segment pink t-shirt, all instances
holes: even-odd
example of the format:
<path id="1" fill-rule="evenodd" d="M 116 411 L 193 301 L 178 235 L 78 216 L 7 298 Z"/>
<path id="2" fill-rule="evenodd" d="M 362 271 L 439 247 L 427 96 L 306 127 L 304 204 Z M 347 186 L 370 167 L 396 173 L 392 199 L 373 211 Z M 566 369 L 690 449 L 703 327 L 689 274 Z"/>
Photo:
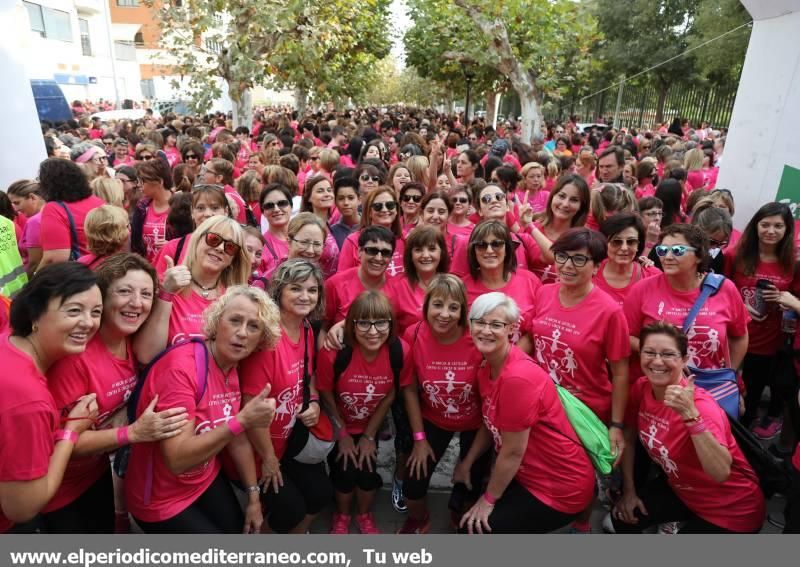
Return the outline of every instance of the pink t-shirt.
<path id="1" fill-rule="evenodd" d="M 148 262 L 154 263 L 161 249 L 165 245 L 166 223 L 169 209 L 164 210 L 161 214 L 156 212 L 152 203 L 147 208 L 147 210 L 142 230 L 142 237 Z"/>
<path id="2" fill-rule="evenodd" d="M 236 205 L 238 210 L 236 218 L 237 222 L 243 225 L 247 223 L 246 205 L 244 200 L 239 194 L 234 187 L 226 184 L 224 187 L 224 192 L 233 200 Z"/>
<path id="3" fill-rule="evenodd" d="M 563 307 L 559 298 L 560 283 L 542 287 L 537 297 L 536 306 L 530 315 L 529 330 L 535 344 L 535 361 L 549 374 L 552 379 L 581 400 L 606 424 L 611 421 L 612 383 L 606 362 L 626 359 L 630 354 L 630 342 L 628 328 L 622 308 L 604 292 L 595 286 L 577 306 Z"/>
<path id="4" fill-rule="evenodd" d="M 127 346 L 127 358 L 122 361 L 109 352 L 98 332 L 91 340 L 83 353 L 62 358 L 47 371 L 48 385 L 58 408 L 68 411 L 69 407 L 81 396 L 92 393 L 97 394 L 98 416 L 95 429 L 104 429 L 110 427 L 109 420 L 116 412 L 124 407 L 136 384 L 135 359 L 129 342 Z M 78 498 L 109 469 L 108 454 L 101 454 L 79 457 L 73 456 L 70 460 L 61 485 L 56 494 L 43 511 L 48 512 L 60 509 Z"/>
<path id="5" fill-rule="evenodd" d="M 190 338 L 205 338 L 203 331 L 203 311 L 213 303 L 213 299 L 206 299 L 192 289 L 187 292 L 176 294 L 173 298 L 168 330 L 168 344 L 172 345 Z"/>
<path id="6" fill-rule="evenodd" d="M 690 191 L 704 187 L 705 183 L 705 179 L 702 170 L 692 170 L 687 173 L 687 178 L 686 182 L 688 187 L 690 188 Z"/>
<path id="7" fill-rule="evenodd" d="M 643 185 L 638 185 L 635 190 L 635 195 L 637 200 L 647 197 L 653 197 L 655 194 L 655 187 L 650 183 L 646 183 Z"/>
<path id="8" fill-rule="evenodd" d="M 537 296 L 542 286 L 538 278 L 530 272 L 523 270 L 518 270 L 511 274 L 509 281 L 500 289 L 489 289 L 479 280 L 473 280 L 469 275 L 463 278 L 467 293 L 468 310 L 480 295 L 493 292 L 501 292 L 511 297 L 516 302 L 520 312 L 520 320 L 512 334 L 512 339 L 515 344 L 520 336 L 520 331 L 526 328 L 529 314 L 537 303 Z"/>
<path id="9" fill-rule="evenodd" d="M 173 168 L 182 161 L 182 157 L 180 151 L 177 147 L 173 146 L 164 146 L 163 150 L 166 156 L 170 168 Z"/>
<path id="10" fill-rule="evenodd" d="M 324 349 L 320 351 L 317 369 L 317 388 L 321 391 L 334 392 L 338 409 L 342 416 L 348 433 L 353 434 L 363 433 L 381 401 L 395 388 L 394 375 L 391 366 L 388 344 L 384 344 L 373 361 L 367 361 L 358 346 L 354 347 L 350 363 L 334 383 L 334 372 L 333 367 L 337 352 Z M 408 376 L 411 371 L 409 346 L 401 340 L 404 356 L 404 362 L 399 383 L 409 380 Z"/>
<path id="11" fill-rule="evenodd" d="M 271 385 L 270 397 L 276 399 L 277 407 L 274 419 L 270 427 L 270 435 L 276 456 L 280 459 L 285 452 L 287 441 L 295 424 L 296 416 L 302 406 L 303 365 L 305 341 L 303 332 L 297 342 L 292 342 L 286 334 L 282 333 L 281 339 L 273 349 L 256 351 L 239 365 L 242 378 L 242 393 L 251 396 L 257 396 L 267 384 Z M 308 335 L 309 342 L 308 347 L 309 365 L 313 369 L 315 348 L 313 334 L 309 330 Z M 256 455 L 257 465 L 260 470 L 260 458 Z"/>
<path id="12" fill-rule="evenodd" d="M 31 248 L 41 248 L 41 211 L 28 219 L 24 226 L 22 236 L 18 245 L 20 253 L 26 267 L 28 262 L 28 250 Z"/>
<path id="13" fill-rule="evenodd" d="M 575 514 L 587 508 L 593 499 L 595 480 L 594 469 L 567 418 L 553 382 L 525 353 L 513 346 L 498 379 L 491 380 L 489 366 L 485 365 L 478 369 L 478 377 L 484 424 L 492 435 L 496 452 L 502 448 L 502 432 L 519 432 L 530 430 L 527 446 L 515 478 L 524 488 L 547 506 L 568 514 Z"/>
<path id="14" fill-rule="evenodd" d="M 452 223 L 448 223 L 447 230 L 448 235 L 456 235 L 464 237 L 468 239 L 471 234 L 473 229 L 475 225 L 471 221 L 468 225 L 462 226 L 456 225 Z"/>
<path id="15" fill-rule="evenodd" d="M 643 279 L 661 274 L 662 272 L 654 267 L 643 267 L 638 262 L 634 262 L 633 267 L 633 273 L 630 281 L 625 287 L 619 288 L 612 287 L 605 278 L 604 274 L 604 270 L 609 260 L 606 259 L 601 262 L 597 273 L 593 279 L 593 283 L 608 294 L 612 298 L 618 302 L 621 307 L 623 305 L 625 297 L 634 284 Z"/>
<path id="16" fill-rule="evenodd" d="M 61 423 L 57 407 L 48 388 L 46 379 L 38 370 L 32 359 L 10 343 L 8 335 L 4 334 L 0 339 L 0 359 L 4 368 L 0 375 L 0 456 L 0 482 L 30 481 L 44 477 L 48 471 L 54 447 L 54 433 Z M 5 517 L 0 507 L 0 533 L 5 533 L 13 527 L 14 523 Z"/>
<path id="17" fill-rule="evenodd" d="M 41 239 L 43 251 L 56 250 L 71 250 L 71 234 L 69 220 L 63 208 L 55 202 L 47 202 L 42 210 L 41 231 Z M 82 200 L 65 204 L 72 215 L 76 229 L 79 249 L 81 254 L 89 253 L 84 227 L 85 216 L 93 209 L 106 204 L 103 200 L 96 196 L 91 195 Z"/>
<path id="18" fill-rule="evenodd" d="M 764 497 L 758 485 L 758 479 L 736 443 L 724 411 L 708 393 L 699 388 L 695 388 L 695 405 L 707 429 L 730 453 L 732 460 L 729 478 L 721 483 L 714 480 L 704 471 L 686 426 L 677 412 L 655 399 L 651 385 L 646 377 L 642 377 L 632 386 L 627 407 L 626 425 L 637 427 L 640 440 L 652 460 L 662 468 L 672 489 L 688 508 L 704 520 L 728 530 L 740 532 L 754 532 L 759 530 L 763 523 L 765 515 Z"/>
<path id="19" fill-rule="evenodd" d="M 275 270 L 288 256 L 288 240 L 282 240 L 268 231 L 263 234 L 266 242 L 263 250 L 262 261 L 262 270 L 267 277 L 270 277 Z"/>
<path id="20" fill-rule="evenodd" d="M 165 243 L 158 253 L 157 257 L 153 263 L 158 275 L 159 280 L 163 280 L 164 274 L 167 268 L 166 259 L 167 256 L 171 257 L 176 265 L 183 263 L 189 247 L 191 239 L 191 234 L 185 236 L 182 250 L 179 258 L 175 258 L 181 238 L 173 239 Z"/>
<path id="21" fill-rule="evenodd" d="M 733 283 L 726 279 L 718 292 L 707 300 L 688 333 L 689 343 L 689 365 L 706 369 L 730 367 L 728 337 L 740 337 L 745 335 L 750 318 L 745 309 L 741 296 Z M 680 328 L 700 293 L 700 288 L 689 292 L 679 292 L 672 289 L 664 274 L 637 282 L 629 292 L 625 300 L 624 309 L 631 336 L 638 337 L 642 327 L 654 321 L 666 321 Z"/>
<path id="22" fill-rule="evenodd" d="M 339 254 L 338 267 L 339 272 L 354 267 L 360 266 L 358 242 L 361 231 L 359 230 L 348 235 L 343 244 Z M 392 258 L 385 272 L 388 279 L 404 272 L 403 258 L 405 242 L 401 238 L 397 238 L 395 242 L 395 249 L 393 253 Z"/>
<path id="23" fill-rule="evenodd" d="M 387 283 L 383 291 L 389 299 L 393 309 L 397 328 L 397 334 L 402 335 L 408 327 L 422 319 L 422 308 L 425 296 L 425 290 L 419 284 L 412 286 L 407 277 L 398 277 L 387 281 Z"/>
<path id="24" fill-rule="evenodd" d="M 137 408 L 137 415 L 141 415 L 157 394 L 159 398 L 154 411 L 158 412 L 177 407 L 185 407 L 195 435 L 202 435 L 225 425 L 240 410 L 241 398 L 238 375 L 235 367 L 225 375 L 210 356 L 205 390 L 197 403 L 198 389 L 194 344 L 187 344 L 168 353 L 154 365 L 145 382 Z M 184 472 L 176 475 L 166 466 L 159 442 L 132 444 L 125 486 L 128 509 L 134 517 L 146 522 L 160 522 L 173 517 L 183 511 L 205 492 L 221 470 L 220 453 Z M 149 502 L 145 502 L 147 478 L 152 474 L 152 488 Z"/>
<path id="25" fill-rule="evenodd" d="M 335 275 L 325 281 L 325 320 L 329 326 L 345 319 L 349 307 L 359 294 L 366 290 L 361 281 L 358 275 L 359 268 L 355 267 L 344 271 L 340 271 Z"/>
<path id="26" fill-rule="evenodd" d="M 465 330 L 461 338 L 453 344 L 442 344 L 437 342 L 427 322 L 420 322 L 406 329 L 404 340 L 411 346 L 411 356 L 412 372 L 407 376 L 407 380 L 401 382 L 402 387 L 416 384 L 419 389 L 419 398 L 422 417 L 442 429 L 450 431 L 463 431 L 479 429 L 481 422 L 481 411 L 477 380 L 477 370 L 483 360 L 482 356 L 475 347 L 469 332 Z"/>

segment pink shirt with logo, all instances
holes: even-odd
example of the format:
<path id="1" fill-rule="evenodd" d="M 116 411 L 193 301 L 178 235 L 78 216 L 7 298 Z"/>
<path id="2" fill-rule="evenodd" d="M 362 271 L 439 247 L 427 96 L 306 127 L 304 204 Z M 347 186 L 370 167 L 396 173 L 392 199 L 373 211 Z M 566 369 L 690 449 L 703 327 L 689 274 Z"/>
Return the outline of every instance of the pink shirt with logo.
<path id="1" fill-rule="evenodd" d="M 55 202 L 47 202 L 42 210 L 41 231 L 41 243 L 44 251 L 55 250 L 71 250 L 71 237 L 70 224 L 66 213 L 62 207 Z M 74 202 L 64 203 L 70 211 L 74 221 L 80 254 L 89 253 L 84 227 L 85 216 L 93 209 L 106 204 L 103 200 L 91 194 L 84 199 Z"/>
<path id="2" fill-rule="evenodd" d="M 730 453 L 732 460 L 730 475 L 724 482 L 716 482 L 704 471 L 688 429 L 677 412 L 655 399 L 649 380 L 643 376 L 632 386 L 627 408 L 626 426 L 637 428 L 640 441 L 652 460 L 660 466 L 676 496 L 693 512 L 706 521 L 728 530 L 739 532 L 756 532 L 761 528 L 765 515 L 765 502 L 755 474 L 736 443 L 724 411 L 708 393 L 699 388 L 695 389 L 695 406 L 702 417 L 707 431 Z M 685 380 L 681 379 L 681 384 L 685 386 Z"/>
<path id="3" fill-rule="evenodd" d="M 559 298 L 560 284 L 543 286 L 537 297 L 536 305 L 531 314 L 528 329 L 535 343 L 535 361 L 547 373 L 553 381 L 565 388 L 582 401 L 606 424 L 611 420 L 612 384 L 606 361 L 619 361 L 630 356 L 630 343 L 628 327 L 622 308 L 604 292 L 595 286 L 578 305 L 564 308 Z"/>
<path id="4" fill-rule="evenodd" d="M 226 375 L 219 369 L 210 354 L 205 390 L 199 402 L 195 401 L 199 393 L 194 344 L 188 344 L 172 351 L 155 363 L 146 380 L 137 407 L 137 415 L 141 415 L 157 394 L 159 398 L 154 411 L 158 412 L 177 407 L 185 407 L 195 435 L 202 435 L 227 424 L 239 411 L 241 403 L 238 373 L 235 368 Z M 132 444 L 125 486 L 128 509 L 134 517 L 146 522 L 160 522 L 176 516 L 199 498 L 208 488 L 221 470 L 221 454 L 216 455 L 180 474 L 175 474 L 167 467 L 158 442 Z M 149 503 L 145 498 L 147 480 L 152 477 L 152 488 Z"/>
<path id="5" fill-rule="evenodd" d="M 166 225 L 167 217 L 169 213 L 169 208 L 165 210 L 161 213 L 157 213 L 154 209 L 153 202 L 147 208 L 147 210 L 142 229 L 142 237 L 148 262 L 154 263 L 161 249 L 165 246 Z"/>
<path id="6" fill-rule="evenodd" d="M 204 298 L 197 292 L 192 289 L 174 295 L 169 321 L 168 332 L 168 344 L 172 345 L 191 338 L 204 338 L 203 325 L 203 313 L 207 307 L 211 305 L 214 300 Z M 224 293 L 221 289 L 220 294 Z"/>
<path id="7" fill-rule="evenodd" d="M 338 268 L 340 272 L 349 268 L 360 266 L 359 250 L 358 243 L 361 231 L 360 230 L 352 233 L 346 238 L 339 253 Z M 397 238 L 395 242 L 395 248 L 390 262 L 385 272 L 387 278 L 392 278 L 404 272 L 403 257 L 405 243 L 401 238 Z"/>
<path id="8" fill-rule="evenodd" d="M 624 287 L 620 288 L 612 287 L 605 277 L 603 272 L 608 262 L 607 258 L 601 262 L 597 273 L 592 280 L 594 284 L 605 292 L 621 306 L 623 305 L 626 296 L 634 284 L 646 278 L 656 276 L 662 273 L 660 270 L 654 267 L 644 267 L 636 261 L 633 265 L 633 272 L 629 283 Z"/>
<path id="9" fill-rule="evenodd" d="M 519 432 L 530 430 L 527 446 L 515 478 L 529 492 L 544 504 L 563 513 L 574 514 L 586 509 L 593 499 L 595 480 L 594 469 L 567 418 L 552 380 L 523 352 L 513 346 L 499 376 L 491 380 L 489 365 L 485 365 L 478 370 L 478 380 L 482 405 L 483 422 L 493 437 L 495 450 L 499 452 L 502 446 L 502 432 Z"/>
<path id="10" fill-rule="evenodd" d="M 412 371 L 401 384 L 402 388 L 415 383 L 419 388 L 419 399 L 422 417 L 436 426 L 447 431 L 463 431 L 479 429 L 481 423 L 481 405 L 477 380 L 477 371 L 483 360 L 482 355 L 478 352 L 468 330 L 453 344 L 440 344 L 434 337 L 427 322 L 420 322 L 407 329 L 403 339 L 410 345 Z"/>
<path id="11" fill-rule="evenodd" d="M 126 345 L 127 359 L 118 359 L 108 350 L 98 332 L 91 340 L 83 353 L 66 357 L 55 363 L 47 372 L 48 386 L 58 407 L 67 410 L 81 396 L 92 393 L 97 394 L 98 415 L 95 429 L 105 429 L 111 427 L 109 420 L 124 407 L 135 386 L 136 380 L 135 360 L 130 343 Z M 109 469 L 108 454 L 102 453 L 81 457 L 73 456 L 70 460 L 61 485 L 56 494 L 43 511 L 48 512 L 60 509 L 78 498 Z"/>

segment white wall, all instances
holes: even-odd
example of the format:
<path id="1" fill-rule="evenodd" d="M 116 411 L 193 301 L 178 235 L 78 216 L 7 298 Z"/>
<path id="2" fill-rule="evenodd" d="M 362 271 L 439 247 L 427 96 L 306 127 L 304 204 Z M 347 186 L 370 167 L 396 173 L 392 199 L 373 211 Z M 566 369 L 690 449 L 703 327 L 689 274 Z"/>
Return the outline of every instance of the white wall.
<path id="1" fill-rule="evenodd" d="M 741 0 L 745 7 L 757 19 L 754 24 L 740 81 L 717 186 L 730 189 L 734 195 L 736 203 L 735 226 L 741 229 L 761 205 L 775 199 L 785 164 L 800 169 L 800 81 L 800 0 L 782 0 L 766 2 L 762 0 Z"/>

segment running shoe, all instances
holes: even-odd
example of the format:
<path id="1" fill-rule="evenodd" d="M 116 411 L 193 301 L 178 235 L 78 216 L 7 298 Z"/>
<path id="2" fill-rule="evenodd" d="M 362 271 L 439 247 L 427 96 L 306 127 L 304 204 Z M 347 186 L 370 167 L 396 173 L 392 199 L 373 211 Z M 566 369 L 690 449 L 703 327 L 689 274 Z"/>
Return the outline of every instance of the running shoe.
<path id="1" fill-rule="evenodd" d="M 611 513 L 607 513 L 604 517 L 602 521 L 602 531 L 607 534 L 615 534 L 616 532 L 614 527 L 612 518 Z"/>
<path id="2" fill-rule="evenodd" d="M 399 513 L 407 513 L 407 506 L 405 497 L 403 491 L 403 482 L 393 477 L 391 499 L 393 508 Z"/>
<path id="3" fill-rule="evenodd" d="M 423 520 L 419 520 L 409 517 L 406 520 L 402 527 L 397 532 L 397 534 L 427 534 L 431 526 L 430 515 L 427 512 Z"/>
<path id="4" fill-rule="evenodd" d="M 343 514 L 337 513 L 333 513 L 330 534 L 339 535 L 348 534 L 351 520 L 351 516 Z"/>
<path id="5" fill-rule="evenodd" d="M 779 514 L 770 513 L 767 517 L 768 523 L 777 528 L 781 530 L 785 529 L 785 522 L 783 516 Z"/>
<path id="6" fill-rule="evenodd" d="M 782 430 L 782 418 L 773 418 L 768 416 L 764 416 L 759 421 L 757 425 L 753 429 L 753 434 L 758 438 L 763 440 L 775 438 Z"/>
<path id="7" fill-rule="evenodd" d="M 369 535 L 381 533 L 376 524 L 374 518 L 370 512 L 363 514 L 355 516 L 356 523 L 358 527 L 361 534 Z"/>

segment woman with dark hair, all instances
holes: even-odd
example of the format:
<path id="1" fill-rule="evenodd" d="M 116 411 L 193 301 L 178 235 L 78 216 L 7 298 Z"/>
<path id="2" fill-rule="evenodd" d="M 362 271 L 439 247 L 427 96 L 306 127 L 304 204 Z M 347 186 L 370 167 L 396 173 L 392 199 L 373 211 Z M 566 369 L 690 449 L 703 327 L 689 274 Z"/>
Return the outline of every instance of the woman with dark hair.
<path id="1" fill-rule="evenodd" d="M 182 145 L 181 154 L 182 159 L 185 164 L 192 169 L 193 172 L 196 176 L 200 174 L 200 170 L 203 163 L 203 159 L 205 152 L 202 145 L 197 142 L 191 141 Z"/>
<path id="2" fill-rule="evenodd" d="M 196 177 L 193 169 L 186 164 L 180 163 L 173 168 L 172 173 L 174 192 L 190 192 L 193 185 L 194 185 Z"/>
<path id="3" fill-rule="evenodd" d="M 460 183 L 465 184 L 476 178 L 484 178 L 484 172 L 481 164 L 479 155 L 473 150 L 466 150 L 460 153 L 456 161 L 456 177 L 451 179 L 451 185 L 454 186 Z M 451 175 L 453 170 L 448 169 Z"/>
<path id="4" fill-rule="evenodd" d="M 234 182 L 235 169 L 232 161 L 218 157 L 211 159 L 203 165 L 198 176 L 201 182 L 208 184 L 215 184 L 223 186 L 225 193 L 233 202 L 237 209 L 235 218 L 242 224 L 248 223 L 247 212 L 248 208 L 247 204 L 234 187 Z"/>
<path id="5" fill-rule="evenodd" d="M 115 177 L 122 182 L 124 198 L 124 206 L 127 211 L 132 214 L 141 196 L 141 182 L 138 177 L 135 167 L 124 165 L 116 169 Z"/>
<path id="6" fill-rule="evenodd" d="M 458 185 L 453 189 L 444 193 L 448 195 L 448 201 L 450 204 L 450 213 L 447 224 L 447 231 L 454 235 L 460 235 L 468 238 L 475 225 L 469 218 L 469 211 L 473 198 L 472 192 L 469 186 L 465 185 Z"/>
<path id="7" fill-rule="evenodd" d="M 726 273 L 726 266 L 730 262 L 725 258 L 734 254 L 729 245 L 733 231 L 731 217 L 725 209 L 715 207 L 709 199 L 701 199 L 696 206 L 691 219 L 691 224 L 703 230 L 709 241 L 709 269 L 717 273 Z"/>
<path id="8" fill-rule="evenodd" d="M 41 234 L 43 254 L 39 269 L 51 264 L 76 259 L 79 255 L 87 253 L 88 249 L 84 229 L 84 220 L 89 211 L 104 204 L 103 200 L 93 195 L 87 179 L 80 167 L 72 162 L 55 158 L 48 158 L 41 163 L 39 169 L 39 182 L 43 197 L 47 202 L 42 210 Z"/>
<path id="9" fill-rule="evenodd" d="M 292 195 L 290 190 L 285 186 L 279 183 L 270 183 L 263 188 L 260 197 L 260 207 L 264 218 L 268 221 L 269 227 L 264 234 L 265 241 L 264 274 L 268 277 L 288 255 L 288 226 L 291 218 L 292 204 Z"/>
<path id="10" fill-rule="evenodd" d="M 169 202 L 172 195 L 172 176 L 168 165 L 161 159 L 150 160 L 136 164 L 137 177 L 141 181 L 143 198 L 138 202 L 131 218 L 131 250 L 146 258 L 149 262 L 153 263 L 166 242 L 167 225 L 166 221 L 170 209 Z"/>
<path id="11" fill-rule="evenodd" d="M 662 202 L 663 216 L 661 222 L 661 228 L 663 229 L 672 224 L 685 222 L 685 216 L 682 209 L 683 192 L 679 181 L 672 179 L 664 179 L 659 183 L 654 196 Z"/>
<path id="12" fill-rule="evenodd" d="M 56 494 L 81 433 L 91 427 L 98 413 L 96 394 L 92 393 L 72 400 L 73 404 L 67 415 L 61 415 L 48 387 L 45 375 L 54 364 L 66 356 L 83 352 L 99 326 L 103 309 L 101 293 L 96 283 L 96 276 L 85 266 L 72 262 L 63 262 L 40 269 L 12 302 L 9 316 L 11 332 L 0 337 L 0 358 L 3 362 L 3 371 L 0 375 L 0 479 L 0 533 L 12 532 L 15 523 L 25 523 L 34 518 Z"/>
<path id="13" fill-rule="evenodd" d="M 358 163 L 364 143 L 363 139 L 359 136 L 352 136 L 348 143 L 346 152 L 342 153 L 340 157 L 340 165 L 351 168 L 355 168 Z"/>
<path id="14" fill-rule="evenodd" d="M 358 184 L 358 192 L 363 203 L 371 192 L 384 185 L 386 181 L 387 173 L 381 162 L 374 160 L 368 160 L 359 164 L 355 170 L 354 176 Z"/>
<path id="15" fill-rule="evenodd" d="M 421 217 L 421 203 L 426 193 L 424 185 L 417 182 L 408 182 L 399 190 L 399 199 L 402 212 L 402 227 L 404 236 L 408 234 L 413 228 L 419 225 Z"/>
<path id="16" fill-rule="evenodd" d="M 760 438 L 767 439 L 775 437 L 782 429 L 784 404 L 794 405 L 796 385 L 791 362 L 780 351 L 786 338 L 781 331 L 782 310 L 779 302 L 782 292 L 799 293 L 800 283 L 795 262 L 794 241 L 794 219 L 788 205 L 772 202 L 764 205 L 757 211 L 746 227 L 737 245 L 735 258 L 729 262 L 727 273 L 740 292 L 751 320 L 748 326 L 749 343 L 743 366 L 742 377 L 746 385 L 745 414 L 741 419 L 746 425 L 758 420 L 752 432 Z M 765 415 L 758 419 L 758 408 L 765 385 L 770 387 L 770 403 Z"/>
<path id="17" fill-rule="evenodd" d="M 316 214 L 324 223 L 329 224 L 333 218 L 335 211 L 335 198 L 332 184 L 329 178 L 324 175 L 320 175 L 306 179 L 301 202 L 301 211 L 310 212 Z"/>
<path id="18" fill-rule="evenodd" d="M 656 179 L 656 166 L 651 160 L 646 160 L 636 164 L 636 174 L 637 184 L 635 188 L 635 195 L 637 200 L 647 197 L 653 197 L 655 194 L 655 188 L 653 184 Z"/>

